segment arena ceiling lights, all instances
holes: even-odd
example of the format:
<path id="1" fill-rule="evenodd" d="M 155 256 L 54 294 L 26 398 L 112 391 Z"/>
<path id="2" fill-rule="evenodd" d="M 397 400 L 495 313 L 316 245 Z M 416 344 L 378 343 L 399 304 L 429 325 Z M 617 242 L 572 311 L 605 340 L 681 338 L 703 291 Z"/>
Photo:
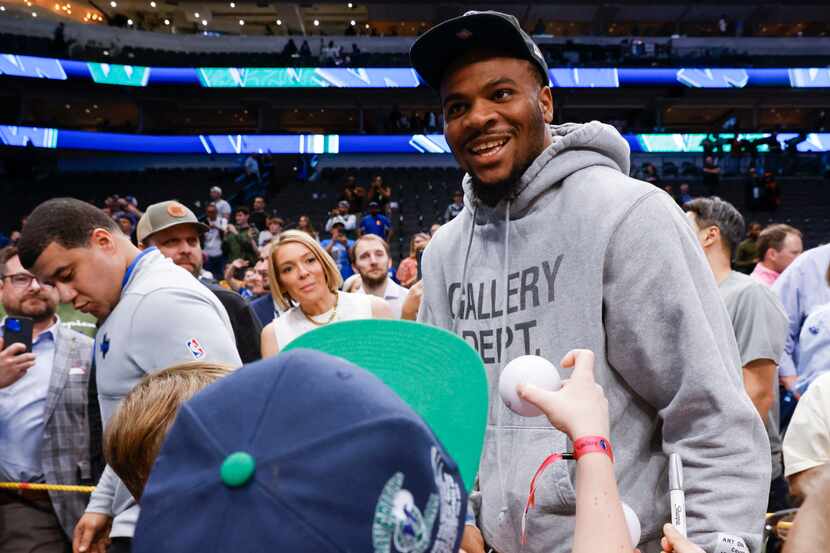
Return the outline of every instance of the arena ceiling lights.
<path id="1" fill-rule="evenodd" d="M 151 86 L 196 86 L 206 88 L 412 88 L 423 85 L 417 74 L 412 68 L 259 68 L 255 67 L 237 68 L 186 68 L 150 67 L 93 62 L 86 62 L 0 53 L 0 75 L 53 80 L 84 80 L 104 85 L 144 87 Z M 617 88 L 634 87 L 733 88 L 768 87 L 799 88 L 830 88 L 830 67 L 818 68 L 552 68 L 549 73 L 552 86 L 558 88 Z"/>
<path id="2" fill-rule="evenodd" d="M 26 147 L 149 154 L 162 153 L 197 154 L 226 154 L 235 155 L 257 153 L 286 154 L 450 154 L 450 149 L 443 135 L 246 135 L 234 134 L 169 136 L 124 134 L 65 130 L 45 128 L 0 125 L 0 145 L 11 147 Z M 700 133 L 680 134 L 665 133 L 661 134 L 624 134 L 633 152 L 674 153 L 703 153 L 702 143 L 708 135 Z M 797 148 L 802 152 L 830 152 L 830 133 L 810 133 L 803 136 Z M 800 136 L 793 133 L 782 133 L 775 136 L 784 148 L 788 140 Z M 770 137 L 767 133 L 739 134 L 739 138 L 756 140 Z M 731 139 L 734 134 L 718 134 L 721 139 Z M 768 145 L 761 145 L 758 151 L 767 151 Z"/>

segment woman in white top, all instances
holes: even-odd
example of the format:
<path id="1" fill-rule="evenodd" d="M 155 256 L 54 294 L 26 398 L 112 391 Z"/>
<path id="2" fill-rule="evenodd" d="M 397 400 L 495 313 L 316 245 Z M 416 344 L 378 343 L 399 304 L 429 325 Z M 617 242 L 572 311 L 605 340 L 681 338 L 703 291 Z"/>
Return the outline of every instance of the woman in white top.
<path id="1" fill-rule="evenodd" d="M 315 328 L 339 321 L 374 318 L 392 318 L 391 310 L 384 300 L 373 296 L 346 293 L 338 291 L 342 283 L 342 278 L 334 261 L 310 235 L 303 231 L 291 230 L 282 232 L 272 245 L 268 261 L 269 281 L 272 295 L 281 312 L 280 316 L 263 328 L 261 338 L 262 357 L 273 356 L 297 337 Z"/>

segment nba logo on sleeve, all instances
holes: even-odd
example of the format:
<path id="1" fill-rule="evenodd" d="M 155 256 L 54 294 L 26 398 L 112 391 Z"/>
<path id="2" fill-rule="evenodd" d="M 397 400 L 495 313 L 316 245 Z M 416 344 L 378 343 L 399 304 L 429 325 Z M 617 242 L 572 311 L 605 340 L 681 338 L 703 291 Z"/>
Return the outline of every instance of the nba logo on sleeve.
<path id="1" fill-rule="evenodd" d="M 204 357 L 206 353 L 204 348 L 196 338 L 192 338 L 186 342 L 187 348 L 195 360 L 199 360 Z"/>

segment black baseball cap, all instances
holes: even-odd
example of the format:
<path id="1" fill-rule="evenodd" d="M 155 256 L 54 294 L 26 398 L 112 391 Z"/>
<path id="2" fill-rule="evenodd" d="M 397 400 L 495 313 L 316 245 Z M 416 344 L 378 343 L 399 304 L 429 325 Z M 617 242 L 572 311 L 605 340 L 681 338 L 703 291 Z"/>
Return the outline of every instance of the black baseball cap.
<path id="1" fill-rule="evenodd" d="M 411 63 L 423 81 L 435 90 L 439 90 L 442 79 L 447 69 L 458 57 L 471 50 L 480 48 L 501 51 L 510 56 L 529 61 L 540 71 L 545 81 L 549 82 L 548 67 L 538 46 L 522 28 L 515 16 L 495 11 L 469 11 L 460 16 L 443 22 L 432 28 L 417 39 L 410 50 Z"/>

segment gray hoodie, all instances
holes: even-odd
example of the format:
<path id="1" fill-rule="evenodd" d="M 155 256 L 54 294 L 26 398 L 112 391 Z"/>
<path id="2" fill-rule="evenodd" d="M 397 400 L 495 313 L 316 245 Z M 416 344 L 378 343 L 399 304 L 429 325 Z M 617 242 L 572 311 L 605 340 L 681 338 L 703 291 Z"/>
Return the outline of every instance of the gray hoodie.
<path id="1" fill-rule="evenodd" d="M 509 412 L 500 400 L 497 390 L 500 369 L 516 356 L 536 353 L 556 364 L 570 348 L 588 348 L 596 353 L 596 376 L 609 401 L 616 474 L 622 499 L 636 511 L 642 524 L 641 549 L 658 550 L 662 524 L 669 520 L 667 453 L 677 452 L 684 460 L 689 537 L 711 553 L 719 550 L 734 535 L 758 550 L 770 481 L 770 449 L 764 428 L 741 384 L 741 365 L 730 320 L 700 246 L 683 213 L 667 194 L 652 185 L 629 178 L 629 147 L 613 127 L 593 122 L 550 127 L 554 142 L 525 170 L 514 198 L 490 208 L 474 200 L 469 176 L 464 177 L 465 210 L 439 230 L 423 255 L 424 297 L 418 320 L 454 331 L 479 351 L 487 368 L 490 387 L 489 422 L 479 475 L 479 493 L 472 496 L 471 507 L 487 543 L 502 553 L 570 552 L 575 521 L 574 463 L 558 462 L 548 468 L 537 483 L 536 506 L 527 517 L 527 546 L 519 547 L 521 518 L 532 476 L 547 454 L 569 450 L 566 436 L 552 428 L 544 417 L 524 418 Z"/>

